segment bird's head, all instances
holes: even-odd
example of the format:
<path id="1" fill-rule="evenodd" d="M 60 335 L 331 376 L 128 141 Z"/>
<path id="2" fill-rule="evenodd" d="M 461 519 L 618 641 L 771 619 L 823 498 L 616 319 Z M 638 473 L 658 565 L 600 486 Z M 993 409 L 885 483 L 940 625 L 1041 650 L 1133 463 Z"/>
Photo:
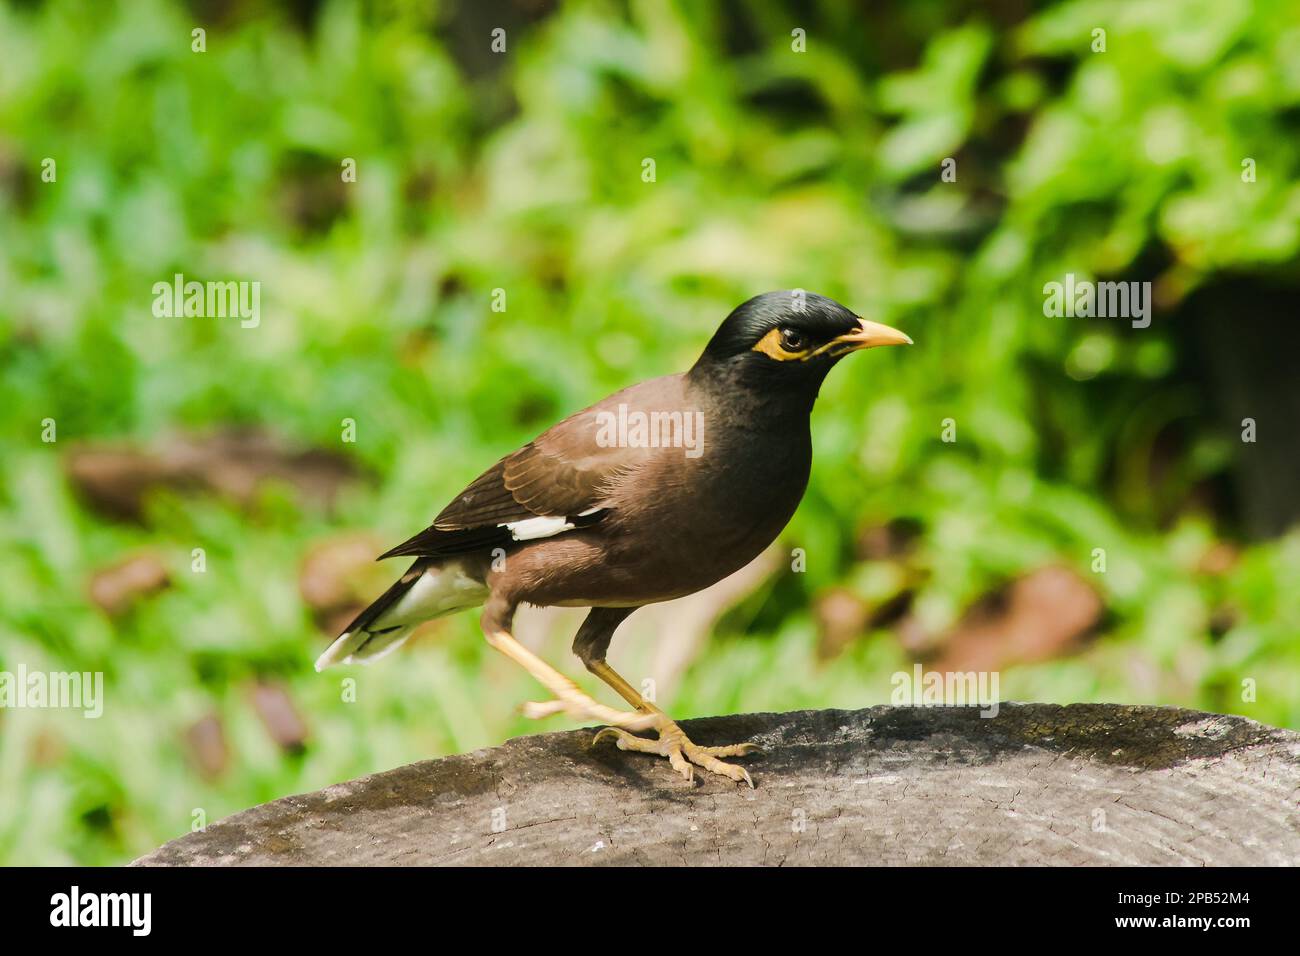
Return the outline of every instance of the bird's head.
<path id="1" fill-rule="evenodd" d="M 830 298 L 800 290 L 786 290 L 760 294 L 737 307 L 721 324 L 691 372 L 692 376 L 721 374 L 730 380 L 770 389 L 786 387 L 815 394 L 828 371 L 843 357 L 853 351 L 884 345 L 911 344 L 910 337 L 892 328 L 863 319 Z"/>

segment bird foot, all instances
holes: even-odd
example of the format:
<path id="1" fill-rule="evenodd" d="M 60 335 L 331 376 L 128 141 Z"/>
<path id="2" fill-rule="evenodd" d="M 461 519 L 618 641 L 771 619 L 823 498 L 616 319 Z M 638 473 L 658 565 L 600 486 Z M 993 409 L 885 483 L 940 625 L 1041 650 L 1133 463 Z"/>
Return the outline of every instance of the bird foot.
<path id="1" fill-rule="evenodd" d="M 616 740 L 619 750 L 629 750 L 667 757 L 672 768 L 693 784 L 696 765 L 706 771 L 727 777 L 734 781 L 747 783 L 752 790 L 755 786 L 750 774 L 743 768 L 723 761 L 720 757 L 741 757 L 761 751 L 761 747 L 753 742 L 721 746 L 701 746 L 692 742 L 675 722 L 658 714 L 651 714 L 662 721 L 657 725 L 658 740 L 640 737 L 614 726 L 602 728 L 591 742 L 593 746 L 608 737 Z"/>
<path id="2" fill-rule="evenodd" d="M 575 684 L 561 690 L 556 699 L 543 702 L 528 702 L 522 705 L 522 714 L 531 719 L 539 719 L 563 713 L 581 721 L 593 720 L 631 730 L 648 729 L 656 724 L 656 715 L 639 712 L 619 711 L 598 702 L 582 691 Z"/>

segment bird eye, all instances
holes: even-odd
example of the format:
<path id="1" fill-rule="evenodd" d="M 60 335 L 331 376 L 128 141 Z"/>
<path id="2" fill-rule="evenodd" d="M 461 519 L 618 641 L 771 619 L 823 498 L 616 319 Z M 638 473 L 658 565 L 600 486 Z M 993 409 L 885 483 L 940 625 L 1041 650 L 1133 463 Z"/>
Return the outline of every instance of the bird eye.
<path id="1" fill-rule="evenodd" d="M 783 348 L 790 352 L 796 352 L 802 350 L 805 344 L 805 336 L 797 330 L 786 328 L 781 329 L 781 343 Z"/>

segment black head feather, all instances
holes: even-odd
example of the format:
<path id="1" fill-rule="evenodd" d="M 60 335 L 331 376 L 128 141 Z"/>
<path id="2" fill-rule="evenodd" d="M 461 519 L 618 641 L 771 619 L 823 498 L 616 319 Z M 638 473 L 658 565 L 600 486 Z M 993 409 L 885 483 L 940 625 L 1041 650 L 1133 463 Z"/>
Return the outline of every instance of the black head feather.
<path id="1" fill-rule="evenodd" d="M 860 328 L 859 318 L 846 307 L 827 297 L 801 290 L 784 290 L 761 294 L 738 306 L 722 323 L 689 374 L 694 381 L 709 381 L 725 389 L 746 387 L 769 393 L 802 393 L 811 404 L 825 376 L 839 359 L 829 350 L 806 360 L 779 360 L 757 346 L 766 341 L 772 346 L 774 338 L 790 351 L 815 351 L 818 346 Z"/>
<path id="2" fill-rule="evenodd" d="M 819 344 L 857 329 L 859 325 L 857 316 L 841 304 L 827 297 L 801 290 L 783 290 L 765 293 L 754 297 L 734 309 L 723 322 L 705 349 L 702 359 L 721 361 L 748 353 L 773 329 L 788 329 L 805 337 L 807 341 Z"/>

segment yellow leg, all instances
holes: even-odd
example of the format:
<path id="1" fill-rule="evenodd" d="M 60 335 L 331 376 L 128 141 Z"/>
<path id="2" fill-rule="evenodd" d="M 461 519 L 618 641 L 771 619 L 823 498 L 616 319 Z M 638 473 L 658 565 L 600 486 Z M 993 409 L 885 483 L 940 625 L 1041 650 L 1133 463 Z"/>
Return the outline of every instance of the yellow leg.
<path id="1" fill-rule="evenodd" d="M 745 756 L 761 749 L 757 744 L 747 743 L 711 747 L 694 744 L 668 715 L 647 700 L 606 662 L 600 660 L 588 662 L 588 668 L 633 706 L 654 719 L 653 726 L 658 734 L 658 740 L 650 740 L 616 727 L 603 728 L 593 740 L 594 744 L 607 737 L 615 739 L 619 749 L 649 753 L 667 757 L 672 767 L 690 782 L 694 781 L 694 767 L 698 766 L 706 771 L 722 775 L 738 782 L 743 781 L 753 788 L 753 780 L 745 769 L 717 758 Z"/>
<path id="2" fill-rule="evenodd" d="M 581 720 L 595 720 L 615 726 L 631 729 L 643 729 L 657 725 L 652 714 L 619 711 L 599 703 L 584 692 L 573 682 L 530 651 L 504 630 L 488 633 L 487 638 L 489 644 L 523 667 L 555 696 L 556 700 L 540 704 L 525 704 L 524 713 L 529 717 L 538 718 L 562 712 Z"/>

